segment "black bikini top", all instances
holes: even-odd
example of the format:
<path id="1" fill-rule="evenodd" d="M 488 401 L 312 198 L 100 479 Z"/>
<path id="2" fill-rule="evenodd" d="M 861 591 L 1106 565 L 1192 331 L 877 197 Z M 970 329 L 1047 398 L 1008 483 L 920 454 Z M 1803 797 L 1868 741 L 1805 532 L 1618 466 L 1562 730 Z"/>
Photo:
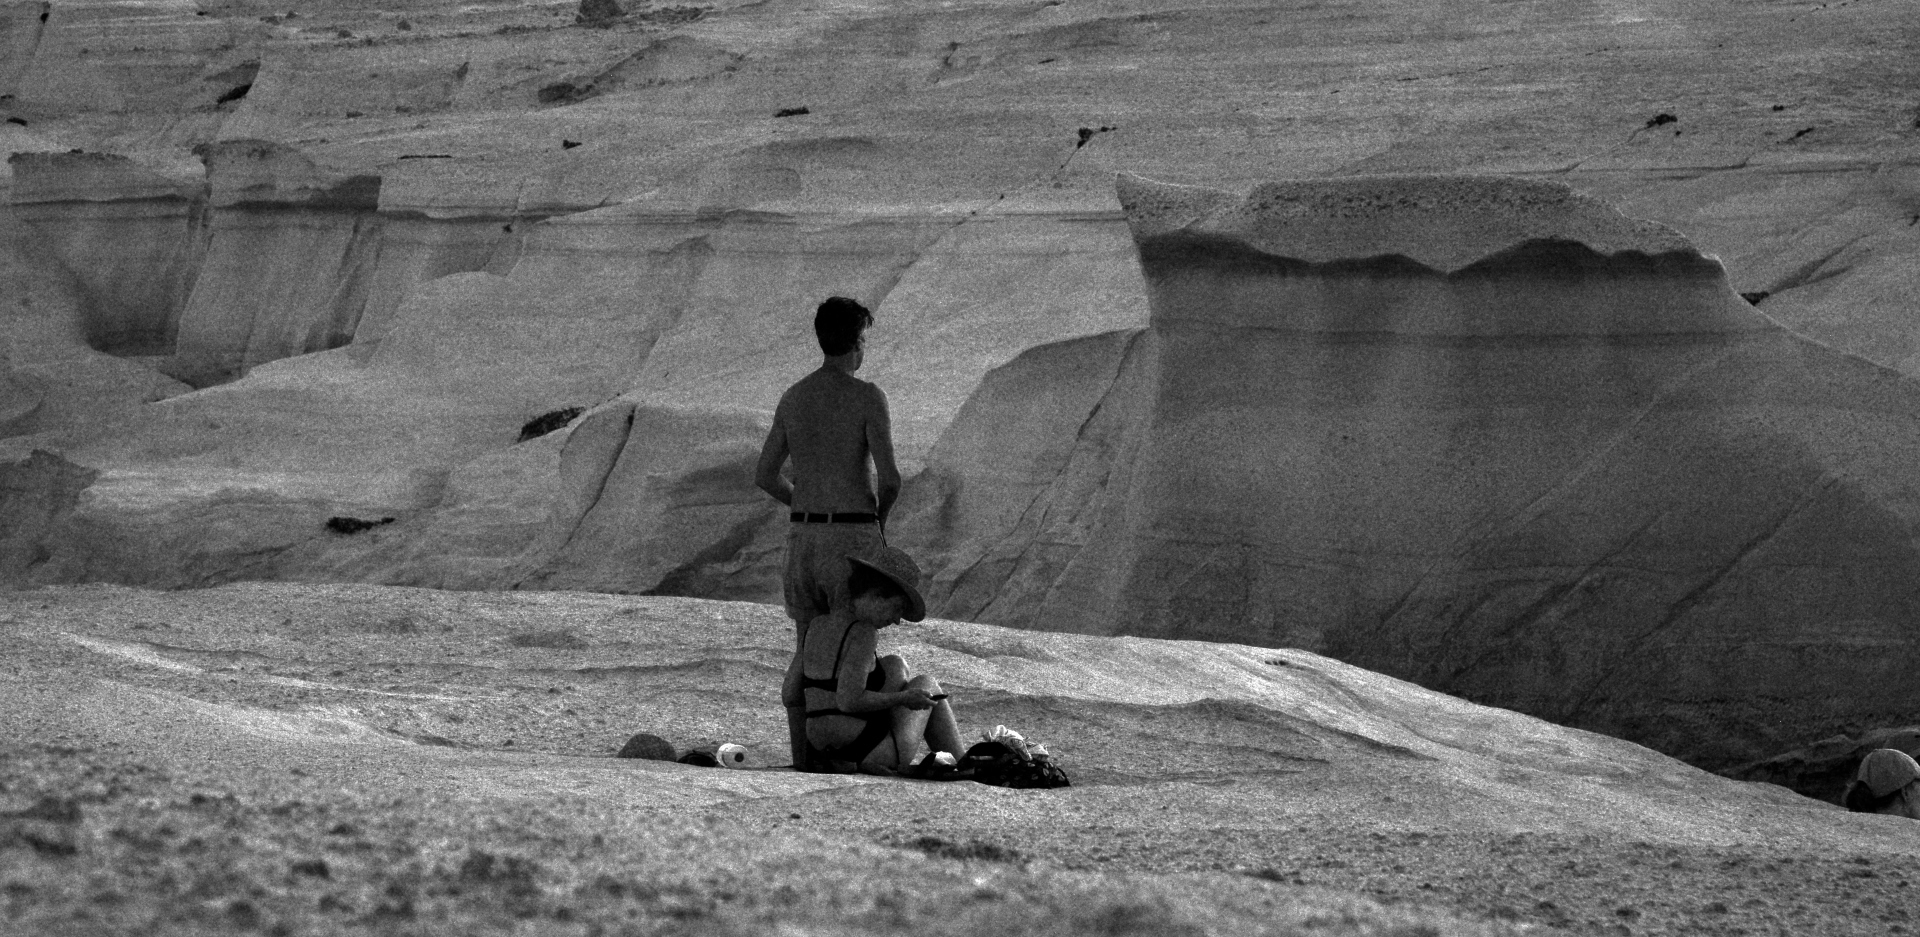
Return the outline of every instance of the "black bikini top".
<path id="1" fill-rule="evenodd" d="M 834 676 L 827 678 L 813 678 L 805 676 L 803 667 L 801 685 L 804 690 L 821 690 L 831 693 L 838 693 L 838 668 L 844 654 L 846 641 L 851 632 L 851 625 L 843 633 L 835 658 L 833 668 Z M 873 668 L 868 672 L 864 687 L 869 691 L 878 691 L 885 686 L 885 673 L 876 653 Z M 835 707 L 830 709 L 808 710 L 806 715 L 845 714 Z"/>

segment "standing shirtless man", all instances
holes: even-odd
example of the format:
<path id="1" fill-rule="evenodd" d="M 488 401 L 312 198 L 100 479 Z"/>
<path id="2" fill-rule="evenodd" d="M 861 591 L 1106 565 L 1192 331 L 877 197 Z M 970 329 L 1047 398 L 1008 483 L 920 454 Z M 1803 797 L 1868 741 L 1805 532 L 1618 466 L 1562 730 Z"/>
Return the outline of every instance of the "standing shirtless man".
<path id="1" fill-rule="evenodd" d="M 872 324 L 871 312 L 852 298 L 831 297 L 818 306 L 813 326 L 824 357 L 822 365 L 788 389 L 780 399 L 757 466 L 756 486 L 792 509 L 784 587 L 785 608 L 796 624 L 796 654 L 783 689 L 795 768 L 807 768 L 804 698 L 800 690 L 799 656 L 811 620 L 847 603 L 848 553 L 864 553 L 884 542 L 883 524 L 902 487 L 892 448 L 887 400 L 880 388 L 853 376 L 863 362 L 864 331 Z M 782 465 L 791 457 L 793 483 L 782 476 Z"/>

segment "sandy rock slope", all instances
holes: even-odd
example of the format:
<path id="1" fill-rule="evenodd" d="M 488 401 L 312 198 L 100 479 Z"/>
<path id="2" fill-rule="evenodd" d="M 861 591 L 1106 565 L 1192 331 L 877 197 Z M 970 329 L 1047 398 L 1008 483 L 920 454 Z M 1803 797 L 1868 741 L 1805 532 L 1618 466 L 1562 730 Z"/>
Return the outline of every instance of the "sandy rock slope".
<path id="1" fill-rule="evenodd" d="M 1004 722 L 1046 742 L 1076 780 L 1070 789 L 1031 791 L 771 770 L 731 771 L 611 758 L 629 732 L 650 729 L 685 747 L 730 739 L 783 764 L 776 681 L 790 638 L 776 609 L 743 603 L 532 592 L 510 595 L 372 587 L 256 584 L 166 594 L 115 587 L 63 587 L 14 593 L 0 614 L 4 758 L 0 760 L 0 914 L 36 932 L 502 933 L 759 932 L 774 925 L 844 933 L 1657 933 L 1899 933 L 1912 926 L 1914 821 L 1854 815 L 1775 787 L 1721 779 L 1629 743 L 1454 699 L 1308 653 L 1221 644 L 1032 633 L 938 620 L 885 633 L 884 645 L 946 679 L 968 731 Z"/>

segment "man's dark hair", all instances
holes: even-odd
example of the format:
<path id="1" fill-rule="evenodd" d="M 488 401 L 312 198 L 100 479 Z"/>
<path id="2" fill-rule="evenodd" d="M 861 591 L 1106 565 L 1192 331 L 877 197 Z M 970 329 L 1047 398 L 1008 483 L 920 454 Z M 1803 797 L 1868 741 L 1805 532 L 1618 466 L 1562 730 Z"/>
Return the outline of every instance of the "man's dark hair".
<path id="1" fill-rule="evenodd" d="M 854 350 L 863 331 L 873 323 L 872 313 L 856 300 L 834 295 L 818 305 L 814 325 L 817 339 L 824 354 L 830 357 L 846 354 Z"/>
<path id="2" fill-rule="evenodd" d="M 893 579 L 865 565 L 854 563 L 847 581 L 848 599 L 852 599 L 867 594 L 875 594 L 882 598 L 895 597 L 905 597 L 905 593 Z"/>

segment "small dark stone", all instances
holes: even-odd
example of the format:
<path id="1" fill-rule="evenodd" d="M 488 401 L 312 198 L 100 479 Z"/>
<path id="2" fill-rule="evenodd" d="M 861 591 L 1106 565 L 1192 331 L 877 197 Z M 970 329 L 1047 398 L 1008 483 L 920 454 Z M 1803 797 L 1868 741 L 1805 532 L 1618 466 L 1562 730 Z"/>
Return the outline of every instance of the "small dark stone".
<path id="1" fill-rule="evenodd" d="M 562 81 L 547 85 L 539 89 L 536 96 L 538 101 L 543 104 L 558 103 L 569 103 L 588 96 L 589 89 L 580 87 L 571 82 Z"/>
<path id="2" fill-rule="evenodd" d="M 18 117 L 8 117 L 6 120 L 7 123 L 23 126 L 28 126 L 28 121 Z"/>
<path id="3" fill-rule="evenodd" d="M 1651 128 L 1677 122 L 1678 118 L 1672 114 L 1663 112 L 1648 120 L 1644 127 Z"/>
<path id="4" fill-rule="evenodd" d="M 647 733 L 638 733 L 629 738 L 616 757 L 668 761 L 676 761 L 677 754 L 673 745 L 659 736 Z"/>
<path id="5" fill-rule="evenodd" d="M 1771 295 L 1770 291 L 1754 291 L 1750 292 L 1743 292 L 1739 294 L 1743 299 L 1753 305 L 1759 305 L 1761 301 L 1767 298 Z"/>
<path id="6" fill-rule="evenodd" d="M 470 883 L 487 884 L 503 889 L 510 894 L 529 895 L 538 891 L 534 881 L 541 869 L 535 861 L 509 854 L 495 854 L 475 849 L 470 852 L 459 868 L 459 880 Z"/>
<path id="7" fill-rule="evenodd" d="M 774 116 L 777 118 L 805 115 L 810 113 L 810 109 L 805 106 L 791 108 L 784 108 L 777 110 Z"/>
<path id="8" fill-rule="evenodd" d="M 20 820 L 16 821 L 0 821 L 0 852 L 17 845 L 26 847 L 41 855 L 51 857 L 65 857 L 75 855 L 78 851 L 78 845 L 71 826 L 46 821 Z"/>
<path id="9" fill-rule="evenodd" d="M 569 140 L 563 139 L 561 144 L 563 149 L 570 149 L 578 147 L 583 144 L 579 141 Z"/>
<path id="10" fill-rule="evenodd" d="M 1021 862 L 1025 859 L 1018 849 L 973 839 L 965 843 L 956 843 L 937 836 L 922 836 L 905 843 L 907 847 L 919 850 L 933 857 L 967 860 L 979 860 L 999 862 Z M 1271 875 L 1285 875 L 1270 869 L 1261 871 L 1269 874 L 1253 873 L 1256 877 L 1267 878 Z M 1268 880 L 1280 881 L 1284 879 L 1276 877 Z"/>
<path id="11" fill-rule="evenodd" d="M 260 918 L 259 910 L 250 902 L 244 899 L 236 899 L 228 905 L 227 911 L 231 920 L 236 924 L 243 927 L 254 927 L 258 925 Z"/>
<path id="12" fill-rule="evenodd" d="M 401 31 L 410 31 L 413 27 L 411 23 L 406 19 L 401 19 L 396 24 L 396 28 Z"/>
<path id="13" fill-rule="evenodd" d="M 614 22 L 625 16 L 625 11 L 616 0 L 581 0 L 576 18 L 577 24 L 603 28 L 610 27 Z"/>
<path id="14" fill-rule="evenodd" d="M 23 810 L 0 816 L 43 821 L 65 824 L 79 823 L 82 818 L 80 805 L 71 798 L 52 796 L 43 796 L 31 806 Z"/>
<path id="15" fill-rule="evenodd" d="M 308 876 L 325 879 L 330 878 L 330 867 L 324 859 L 311 859 L 293 862 L 290 867 L 291 874 Z"/>

